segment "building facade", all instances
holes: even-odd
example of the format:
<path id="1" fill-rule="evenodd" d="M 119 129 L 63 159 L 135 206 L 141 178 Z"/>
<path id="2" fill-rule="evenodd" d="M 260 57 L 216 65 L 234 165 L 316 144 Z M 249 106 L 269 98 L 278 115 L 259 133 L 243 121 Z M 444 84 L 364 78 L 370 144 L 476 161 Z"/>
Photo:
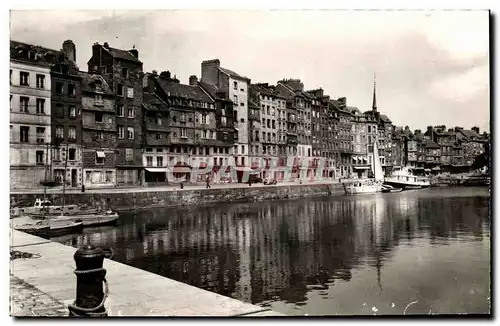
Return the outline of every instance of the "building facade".
<path id="1" fill-rule="evenodd" d="M 107 83 L 115 96 L 115 102 L 117 133 L 116 148 L 116 184 L 120 186 L 138 186 L 143 179 L 142 152 L 143 143 L 142 130 L 143 119 L 142 114 L 142 87 L 143 65 L 139 58 L 138 49 L 124 50 L 113 48 L 106 42 L 102 45 L 96 42 L 92 47 L 92 56 L 88 63 L 88 73 L 101 75 Z"/>
<path id="2" fill-rule="evenodd" d="M 51 138 L 53 158 L 52 163 L 52 169 L 54 181 L 58 184 L 66 183 L 66 187 L 80 187 L 82 184 L 82 120 L 82 79 L 79 73 L 79 69 L 76 63 L 76 49 L 75 45 L 71 40 L 67 40 L 62 44 L 63 51 L 53 53 L 57 54 L 51 69 L 51 106 L 52 110 L 51 119 Z"/>
<path id="3" fill-rule="evenodd" d="M 81 113 L 81 148 L 83 176 L 82 179 L 83 185 L 88 189 L 92 188 L 113 187 L 116 185 L 116 159 L 117 131 L 122 137 L 124 132 L 123 128 L 117 128 L 116 119 L 116 115 L 115 96 L 105 79 L 100 74 L 91 74 L 84 72 L 79 72 L 82 80 Z"/>
<path id="4" fill-rule="evenodd" d="M 248 116 L 248 94 L 250 82 L 249 78 L 240 75 L 233 71 L 220 66 L 220 59 L 203 61 L 201 65 L 201 82 L 214 86 L 229 95 L 229 98 L 233 101 L 235 130 L 234 139 L 235 143 L 233 152 L 235 160 L 237 166 L 248 166 L 249 149 Z"/>
<path id="5" fill-rule="evenodd" d="M 35 188 L 40 187 L 49 180 L 50 167 L 52 159 L 51 155 L 51 78 L 50 69 L 52 62 L 51 53 L 41 48 L 10 40 L 10 187 L 14 189 Z"/>

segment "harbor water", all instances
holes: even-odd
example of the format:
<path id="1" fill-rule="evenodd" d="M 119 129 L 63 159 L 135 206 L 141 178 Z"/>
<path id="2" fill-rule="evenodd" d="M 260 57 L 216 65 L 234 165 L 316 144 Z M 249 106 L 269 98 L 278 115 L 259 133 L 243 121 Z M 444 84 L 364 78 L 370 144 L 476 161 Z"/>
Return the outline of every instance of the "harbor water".
<path id="1" fill-rule="evenodd" d="M 114 249 L 114 260 L 201 288 L 265 307 L 290 315 L 349 315 L 490 313 L 490 195 L 487 187 L 418 190 L 375 195 L 337 196 L 285 201 L 272 201 L 244 204 L 231 204 L 197 207 L 160 209 L 123 213 L 119 225 L 84 229 L 82 234 L 59 237 L 52 240 L 77 247 L 89 243 Z"/>

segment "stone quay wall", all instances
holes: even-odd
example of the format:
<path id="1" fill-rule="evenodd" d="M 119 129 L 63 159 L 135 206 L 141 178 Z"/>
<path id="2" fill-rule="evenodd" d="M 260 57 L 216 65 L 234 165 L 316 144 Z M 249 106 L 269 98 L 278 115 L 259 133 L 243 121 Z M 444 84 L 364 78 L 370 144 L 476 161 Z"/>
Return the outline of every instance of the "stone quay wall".
<path id="1" fill-rule="evenodd" d="M 171 190 L 165 191 L 140 191 L 87 193 L 70 193 L 65 195 L 65 205 L 77 204 L 92 207 L 108 207 L 117 211 L 138 210 L 159 207 L 189 206 L 224 203 L 243 202 L 254 202 L 268 200 L 277 200 L 334 195 L 338 195 L 344 192 L 342 184 L 311 184 L 307 185 L 267 186 L 253 186 L 245 188 L 224 188 Z M 32 202 L 37 198 L 43 198 L 43 193 L 10 194 L 11 205 Z M 47 194 L 47 199 L 51 200 L 54 205 L 62 205 L 62 194 Z"/>

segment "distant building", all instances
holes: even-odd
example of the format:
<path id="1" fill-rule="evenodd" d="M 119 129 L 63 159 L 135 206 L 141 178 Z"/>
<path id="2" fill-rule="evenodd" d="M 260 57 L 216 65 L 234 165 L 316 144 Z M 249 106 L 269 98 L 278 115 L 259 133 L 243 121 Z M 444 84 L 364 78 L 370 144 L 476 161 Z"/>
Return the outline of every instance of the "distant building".
<path id="1" fill-rule="evenodd" d="M 14 189 L 41 187 L 50 178 L 51 152 L 51 77 L 50 70 L 53 60 L 52 55 L 57 55 L 45 49 L 14 41 L 10 41 L 10 187 Z"/>

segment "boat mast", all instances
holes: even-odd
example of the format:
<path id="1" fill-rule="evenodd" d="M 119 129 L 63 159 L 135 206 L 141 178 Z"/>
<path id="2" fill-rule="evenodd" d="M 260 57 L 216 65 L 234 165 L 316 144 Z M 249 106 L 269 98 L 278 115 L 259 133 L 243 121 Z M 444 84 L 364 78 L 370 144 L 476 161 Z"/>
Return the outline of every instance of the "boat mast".
<path id="1" fill-rule="evenodd" d="M 62 204 L 61 215 L 63 215 L 65 204 L 65 196 L 66 180 L 68 157 L 68 147 L 69 143 L 67 143 L 66 146 L 65 164 L 63 179 L 63 200 Z"/>

